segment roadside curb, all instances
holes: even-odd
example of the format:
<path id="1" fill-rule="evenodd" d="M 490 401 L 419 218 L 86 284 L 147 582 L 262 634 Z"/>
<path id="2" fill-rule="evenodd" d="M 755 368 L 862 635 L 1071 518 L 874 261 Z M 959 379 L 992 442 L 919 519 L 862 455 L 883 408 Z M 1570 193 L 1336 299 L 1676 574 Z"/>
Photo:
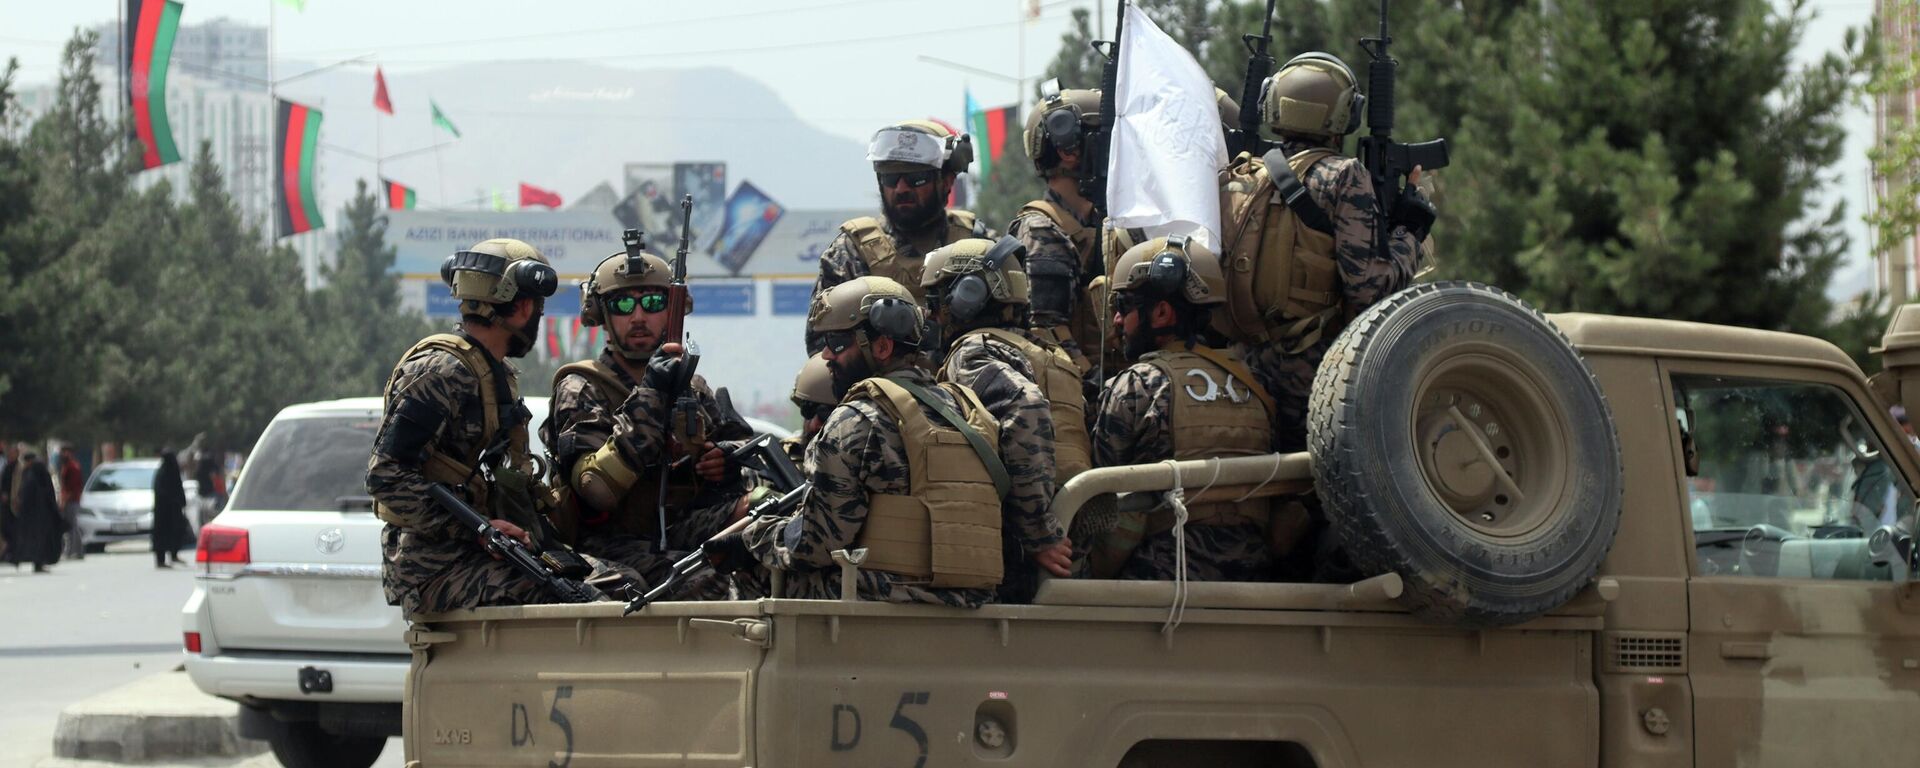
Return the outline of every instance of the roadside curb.
<path id="1" fill-rule="evenodd" d="M 54 754 L 62 758 L 134 763 L 187 758 L 231 758 L 257 755 L 268 750 L 266 742 L 242 738 L 239 731 L 239 704 L 202 693 L 183 670 L 154 675 L 76 703 L 61 711 L 54 738 Z"/>

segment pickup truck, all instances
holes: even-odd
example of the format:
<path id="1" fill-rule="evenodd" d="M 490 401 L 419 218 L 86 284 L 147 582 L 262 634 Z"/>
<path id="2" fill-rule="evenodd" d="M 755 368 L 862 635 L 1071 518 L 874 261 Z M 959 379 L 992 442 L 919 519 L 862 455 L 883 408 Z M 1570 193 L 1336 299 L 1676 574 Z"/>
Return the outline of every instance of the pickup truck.
<path id="1" fill-rule="evenodd" d="M 1053 509 L 1078 532 L 1114 510 L 1169 495 L 1317 492 L 1359 577 L 1347 583 L 1193 583 L 1049 580 L 1033 604 L 977 608 L 790 599 L 655 603 L 627 617 L 619 604 L 510 606 L 414 617 L 403 730 L 408 766 L 710 765 L 715 766 L 1614 766 L 1891 765 L 1911 758 L 1920 721 L 1920 597 L 1912 583 L 1912 529 L 1920 456 L 1887 407 L 1920 407 L 1920 311 L 1902 307 L 1885 338 L 1888 369 L 1871 383 L 1850 358 L 1826 341 L 1778 332 L 1591 314 L 1543 315 L 1484 285 L 1417 285 L 1361 315 L 1319 370 L 1308 453 L 1092 470 L 1064 485 Z"/>

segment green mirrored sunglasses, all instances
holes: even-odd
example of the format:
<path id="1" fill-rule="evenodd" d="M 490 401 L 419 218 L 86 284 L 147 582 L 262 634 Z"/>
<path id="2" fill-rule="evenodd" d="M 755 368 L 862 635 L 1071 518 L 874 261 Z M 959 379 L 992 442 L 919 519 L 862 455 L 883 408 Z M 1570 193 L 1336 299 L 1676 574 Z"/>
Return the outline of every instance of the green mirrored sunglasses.
<path id="1" fill-rule="evenodd" d="M 664 294 L 654 293 L 645 294 L 626 294 L 615 297 L 608 303 L 609 309 L 617 315 L 629 315 L 637 308 L 643 309 L 648 313 L 658 313 L 666 309 L 668 301 Z"/>

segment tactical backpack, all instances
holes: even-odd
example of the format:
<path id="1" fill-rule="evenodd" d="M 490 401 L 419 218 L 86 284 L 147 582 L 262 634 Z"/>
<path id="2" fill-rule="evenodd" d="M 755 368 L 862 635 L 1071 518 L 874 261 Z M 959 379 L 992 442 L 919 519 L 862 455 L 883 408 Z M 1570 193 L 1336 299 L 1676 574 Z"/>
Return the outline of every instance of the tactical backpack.
<path id="1" fill-rule="evenodd" d="M 1342 305 L 1338 264 L 1334 257 L 1334 223 L 1312 197 L 1301 180 L 1315 163 L 1338 154 L 1328 148 L 1314 148 L 1287 157 L 1277 148 L 1259 159 L 1242 152 L 1221 174 L 1221 210 L 1224 229 L 1223 264 L 1229 286 L 1227 311 L 1214 313 L 1214 328 L 1235 341 L 1253 344 L 1280 342 L 1288 353 L 1305 351 L 1335 329 Z"/>

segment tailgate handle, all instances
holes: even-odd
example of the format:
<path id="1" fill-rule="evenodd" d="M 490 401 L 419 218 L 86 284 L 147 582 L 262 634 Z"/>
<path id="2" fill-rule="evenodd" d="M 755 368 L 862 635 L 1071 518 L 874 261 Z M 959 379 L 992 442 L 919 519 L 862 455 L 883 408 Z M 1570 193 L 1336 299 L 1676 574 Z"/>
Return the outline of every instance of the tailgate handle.
<path id="1" fill-rule="evenodd" d="M 763 648 L 770 647 L 770 626 L 767 621 L 748 618 L 742 618 L 729 621 L 714 619 L 694 618 L 689 620 L 690 627 L 696 629 L 717 629 L 728 632 L 735 637 Z"/>
<path id="2" fill-rule="evenodd" d="M 1722 657 L 1728 659 L 1767 660 L 1773 656 L 1767 642 L 1723 642 L 1720 649 Z"/>

